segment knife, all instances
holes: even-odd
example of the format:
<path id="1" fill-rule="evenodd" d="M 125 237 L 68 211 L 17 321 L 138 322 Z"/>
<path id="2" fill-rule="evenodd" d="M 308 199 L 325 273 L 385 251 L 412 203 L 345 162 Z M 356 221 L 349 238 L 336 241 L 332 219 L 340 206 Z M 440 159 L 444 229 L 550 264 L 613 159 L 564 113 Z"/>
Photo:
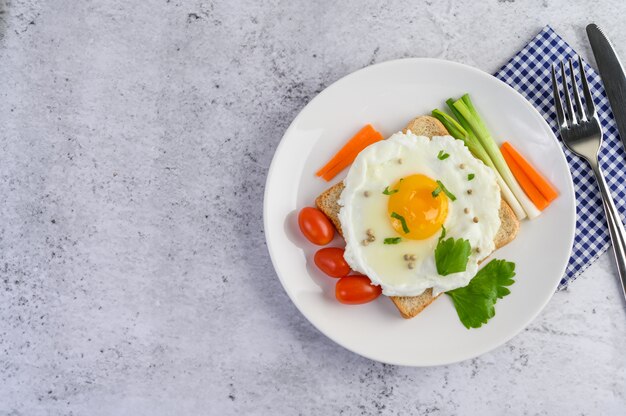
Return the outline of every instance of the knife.
<path id="1" fill-rule="evenodd" d="M 597 25 L 592 23 L 586 27 L 587 34 L 596 60 L 601 78 L 604 84 L 606 93 L 617 125 L 622 144 L 626 149 L 626 73 L 613 46 L 601 29 Z"/>

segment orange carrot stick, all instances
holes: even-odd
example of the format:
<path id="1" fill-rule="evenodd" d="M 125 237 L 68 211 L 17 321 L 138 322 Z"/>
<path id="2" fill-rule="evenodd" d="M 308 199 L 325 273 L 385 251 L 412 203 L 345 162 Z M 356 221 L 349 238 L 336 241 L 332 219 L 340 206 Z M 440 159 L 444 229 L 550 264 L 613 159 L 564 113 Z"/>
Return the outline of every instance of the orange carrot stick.
<path id="1" fill-rule="evenodd" d="M 315 174 L 322 177 L 328 181 L 334 177 L 338 173 L 353 162 L 359 152 L 370 144 L 383 139 L 382 135 L 378 132 L 369 124 L 367 124 L 348 141 L 339 152 L 336 153 L 330 161 Z"/>
<path id="2" fill-rule="evenodd" d="M 530 180 L 549 203 L 558 197 L 558 191 L 522 156 L 510 143 L 506 142 L 501 147 L 502 152 L 507 151 L 511 157 L 524 172 Z"/>
<path id="3" fill-rule="evenodd" d="M 548 200 L 544 197 L 537 187 L 535 186 L 526 173 L 517 163 L 510 154 L 505 146 L 501 146 L 501 152 L 505 161 L 516 179 L 523 190 L 532 202 L 540 211 L 544 210 L 549 204 Z"/>
<path id="4" fill-rule="evenodd" d="M 365 126 L 358 132 L 335 154 L 316 174 L 318 176 L 322 176 L 334 167 L 341 161 L 347 158 L 353 152 L 354 148 L 361 147 L 363 142 L 367 139 L 369 133 L 374 129 L 370 124 Z"/>
<path id="5" fill-rule="evenodd" d="M 331 180 L 338 174 L 352 163 L 356 158 L 361 151 L 370 145 L 382 139 L 376 136 L 377 137 L 372 137 L 361 143 L 361 146 L 357 148 L 354 148 L 351 152 L 346 155 L 345 159 L 341 160 L 337 164 L 327 171 L 326 171 L 322 177 L 327 181 Z"/>
<path id="6" fill-rule="evenodd" d="M 349 159 L 356 151 L 357 155 L 362 149 L 366 147 L 365 142 L 371 138 L 379 135 L 382 140 L 382 136 L 369 124 L 365 126 L 346 143 L 340 151 L 323 167 L 317 172 L 317 176 L 324 176 L 325 173 L 334 168 L 339 164 L 345 163 L 344 160 Z"/>

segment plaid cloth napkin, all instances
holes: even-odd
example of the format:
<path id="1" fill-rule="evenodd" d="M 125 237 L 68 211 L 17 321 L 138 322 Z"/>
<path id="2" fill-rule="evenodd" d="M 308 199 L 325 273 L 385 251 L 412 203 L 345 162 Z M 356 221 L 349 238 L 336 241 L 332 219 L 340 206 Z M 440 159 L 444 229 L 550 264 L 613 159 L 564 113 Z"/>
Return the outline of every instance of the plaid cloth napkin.
<path id="1" fill-rule="evenodd" d="M 535 38 L 495 74 L 494 76 L 508 84 L 520 93 L 543 115 L 559 140 L 556 116 L 552 95 L 552 86 L 550 72 L 551 65 L 576 56 L 576 52 L 547 25 Z M 574 155 L 562 145 L 567 160 L 570 167 L 576 196 L 577 222 L 572 252 L 565 274 L 559 285 L 559 290 L 564 288 L 575 279 L 602 254 L 609 248 L 610 240 L 599 191 L 593 174 L 587 163 Z M 602 82 L 597 72 L 586 63 L 584 64 L 590 87 L 604 134 L 604 142 L 600 152 L 600 164 L 612 192 L 615 202 L 622 216 L 626 215 L 626 185 L 624 178 L 626 171 L 626 153 L 620 142 L 616 126 Z M 575 70 L 577 74 L 578 64 L 575 60 Z"/>

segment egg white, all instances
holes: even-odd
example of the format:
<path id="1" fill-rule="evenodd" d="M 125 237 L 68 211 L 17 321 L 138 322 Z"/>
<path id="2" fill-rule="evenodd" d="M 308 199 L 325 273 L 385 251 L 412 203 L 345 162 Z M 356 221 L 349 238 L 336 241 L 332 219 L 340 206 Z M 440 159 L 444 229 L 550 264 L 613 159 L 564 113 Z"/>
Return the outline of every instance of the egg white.
<path id="1" fill-rule="evenodd" d="M 494 172 L 473 156 L 463 142 L 447 136 L 429 138 L 408 133 L 396 133 L 388 139 L 372 144 L 360 153 L 352 165 L 344 182 L 345 186 L 339 201 L 341 207 L 339 217 L 346 242 L 345 259 L 353 269 L 368 276 L 373 284 L 380 285 L 387 296 L 416 296 L 431 287 L 434 295 L 467 285 L 477 272 L 479 262 L 486 257 L 495 249 L 494 238 L 500 226 L 499 210 L 501 202 L 500 192 Z M 392 187 L 400 178 L 421 173 L 435 180 L 440 180 L 450 192 L 456 196 L 456 201 L 448 201 L 448 214 L 445 221 L 446 237 L 461 238 L 468 240 L 472 248 L 466 271 L 443 276 L 437 273 L 434 254 L 440 232 L 424 240 L 413 240 L 403 239 L 401 243 L 394 245 L 383 245 L 384 238 L 401 237 L 390 224 L 387 208 L 389 196 L 382 193 L 387 186 Z M 415 254 L 415 268 L 408 269 L 404 254 Z M 368 229 L 372 229 L 376 240 L 366 245 L 362 244 Z M 438 155 L 442 150 L 450 156 L 444 160 L 439 160 Z M 467 180 L 470 173 L 474 174 L 473 180 Z M 478 223 L 473 222 L 474 216 L 478 218 Z"/>

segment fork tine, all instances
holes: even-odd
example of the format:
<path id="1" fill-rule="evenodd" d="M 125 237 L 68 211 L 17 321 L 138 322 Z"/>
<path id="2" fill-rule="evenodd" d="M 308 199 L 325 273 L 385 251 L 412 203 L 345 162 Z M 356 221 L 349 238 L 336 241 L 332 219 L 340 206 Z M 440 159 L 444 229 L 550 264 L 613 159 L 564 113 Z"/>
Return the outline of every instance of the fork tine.
<path id="1" fill-rule="evenodd" d="M 562 128 L 567 126 L 565 122 L 562 104 L 559 91 L 558 84 L 556 78 L 556 72 L 554 64 L 551 69 L 552 69 L 551 74 L 552 78 L 553 94 L 554 103 L 556 108 L 557 120 L 558 120 L 559 128 Z"/>
<path id="2" fill-rule="evenodd" d="M 576 115 L 574 113 L 573 107 L 570 96 L 570 92 L 568 86 L 564 63 L 561 61 L 560 65 L 561 69 L 563 89 L 566 103 L 566 108 L 567 112 L 566 117 L 568 128 L 577 123 Z"/>
<path id="3" fill-rule="evenodd" d="M 579 120 L 583 121 L 587 121 L 584 110 L 579 93 L 579 91 L 574 72 L 573 64 L 572 59 L 569 59 L 570 77 L 570 81 L 572 86 L 574 98 L 575 103 L 578 117 Z"/>
<path id="4" fill-rule="evenodd" d="M 591 119 L 596 116 L 596 111 L 592 95 L 591 95 L 583 63 L 582 59 L 579 54 L 578 58 L 579 62 L 579 68 L 581 81 L 583 89 L 583 93 L 585 98 L 586 108 L 586 113 L 587 119 Z"/>

